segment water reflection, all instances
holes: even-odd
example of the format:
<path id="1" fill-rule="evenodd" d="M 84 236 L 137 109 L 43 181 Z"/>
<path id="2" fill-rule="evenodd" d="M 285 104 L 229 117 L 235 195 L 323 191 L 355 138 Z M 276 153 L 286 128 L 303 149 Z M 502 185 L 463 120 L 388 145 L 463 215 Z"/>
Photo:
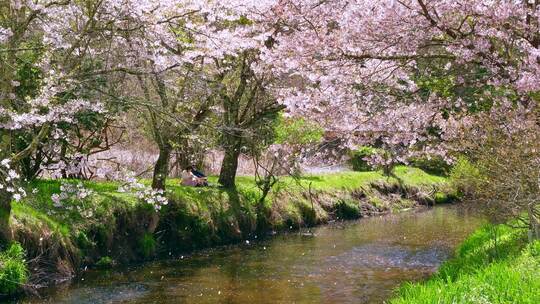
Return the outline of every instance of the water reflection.
<path id="1" fill-rule="evenodd" d="M 89 271 L 69 287 L 53 289 L 45 299 L 24 301 L 24 303 L 346 303 L 380 303 L 391 295 L 392 290 L 404 281 L 426 278 L 448 257 L 459 242 L 478 226 L 479 219 L 459 211 L 459 207 L 438 207 L 426 210 L 367 219 L 349 223 L 339 223 L 329 226 L 276 237 L 266 241 L 201 252 L 191 256 L 167 261 L 151 263 L 140 267 L 111 271 Z"/>

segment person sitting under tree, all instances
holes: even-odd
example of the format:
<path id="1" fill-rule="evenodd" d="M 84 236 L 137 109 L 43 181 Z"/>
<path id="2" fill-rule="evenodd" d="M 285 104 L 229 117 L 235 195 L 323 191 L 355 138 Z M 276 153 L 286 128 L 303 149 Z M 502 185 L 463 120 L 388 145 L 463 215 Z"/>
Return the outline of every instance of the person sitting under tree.
<path id="1" fill-rule="evenodd" d="M 189 165 L 191 166 L 186 167 L 186 169 L 182 171 L 182 185 L 188 186 L 199 187 L 208 186 L 208 180 L 206 176 L 201 172 L 197 170 L 193 166 Z"/>

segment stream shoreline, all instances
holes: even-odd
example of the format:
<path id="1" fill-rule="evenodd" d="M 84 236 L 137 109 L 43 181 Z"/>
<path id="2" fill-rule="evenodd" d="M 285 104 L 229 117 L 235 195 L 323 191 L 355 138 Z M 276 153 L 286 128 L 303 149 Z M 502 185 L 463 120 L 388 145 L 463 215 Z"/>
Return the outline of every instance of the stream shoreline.
<path id="1" fill-rule="evenodd" d="M 152 215 L 152 210 L 140 205 L 126 207 L 116 203 L 110 205 L 109 215 L 69 233 L 55 233 L 44 220 L 33 222 L 14 219 L 16 240 L 26 248 L 31 281 L 22 289 L 26 294 L 37 295 L 42 288 L 69 282 L 89 268 L 113 268 L 118 265 L 136 265 L 146 261 L 160 260 L 188 254 L 199 250 L 260 239 L 305 227 L 312 227 L 343 220 L 351 220 L 449 202 L 455 199 L 446 186 L 436 185 L 422 187 L 378 180 L 354 189 L 329 189 L 313 191 L 280 192 L 273 196 L 272 203 L 262 210 L 255 208 L 249 193 L 239 191 L 235 193 L 220 190 L 220 199 L 203 193 L 208 202 L 195 205 L 172 193 L 169 198 L 169 205 L 159 213 L 159 222 L 154 232 L 147 231 Z"/>
<path id="2" fill-rule="evenodd" d="M 417 207 L 408 211 L 369 217 L 354 221 L 330 222 L 326 225 L 277 234 L 272 237 L 259 238 L 238 244 L 215 247 L 194 251 L 189 254 L 109 269 L 90 269 L 78 275 L 72 282 L 59 287 L 43 290 L 41 300 L 27 298 L 21 300 L 23 304 L 46 303 L 107 303 L 112 299 L 136 304 L 145 303 L 216 303 L 229 300 L 235 303 L 289 303 L 293 302 L 302 303 L 380 303 L 392 297 L 395 288 L 408 281 L 416 282 L 424 280 L 436 270 L 438 265 L 453 256 L 453 250 L 476 226 L 469 216 L 461 214 L 454 205 Z M 254 286 L 267 286 L 262 290 Z M 452 228 L 443 230 L 450 223 Z M 425 233 L 426 229 L 435 233 Z"/>

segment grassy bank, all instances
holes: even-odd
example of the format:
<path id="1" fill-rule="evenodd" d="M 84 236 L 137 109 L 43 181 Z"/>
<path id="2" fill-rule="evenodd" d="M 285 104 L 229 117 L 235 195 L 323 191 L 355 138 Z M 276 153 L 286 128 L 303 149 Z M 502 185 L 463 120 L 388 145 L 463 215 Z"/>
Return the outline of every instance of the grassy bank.
<path id="1" fill-rule="evenodd" d="M 404 285 L 398 290 L 396 298 L 390 301 L 391 304 L 412 303 L 522 303 L 540 303 L 540 241 L 527 245 L 525 232 L 501 225 L 499 226 L 487 226 L 477 231 L 466 240 L 458 249 L 454 258 L 443 264 L 437 274 L 425 282 Z"/>
<path id="2" fill-rule="evenodd" d="M 30 277 L 29 289 L 64 280 L 76 274 L 82 268 L 96 266 L 106 267 L 114 264 L 127 263 L 177 254 L 205 247 L 232 243 L 281 231 L 322 224 L 333 220 L 352 219 L 446 201 L 450 193 L 445 178 L 434 176 L 414 168 L 400 167 L 395 171 L 400 180 L 386 178 L 378 172 L 349 172 L 336 174 L 305 176 L 298 180 L 282 178 L 264 202 L 259 204 L 260 192 L 251 177 L 238 177 L 237 190 L 227 190 L 216 187 L 196 188 L 181 186 L 179 180 L 170 180 L 167 184 L 169 203 L 156 214 L 150 206 L 140 201 L 132 194 L 118 192 L 119 183 L 83 181 L 84 187 L 92 190 L 93 194 L 84 200 L 65 204 L 63 208 L 55 207 L 50 195 L 59 193 L 62 181 L 56 180 L 40 180 L 29 185 L 27 199 L 13 204 L 12 223 L 16 239 L 26 251 Z"/>

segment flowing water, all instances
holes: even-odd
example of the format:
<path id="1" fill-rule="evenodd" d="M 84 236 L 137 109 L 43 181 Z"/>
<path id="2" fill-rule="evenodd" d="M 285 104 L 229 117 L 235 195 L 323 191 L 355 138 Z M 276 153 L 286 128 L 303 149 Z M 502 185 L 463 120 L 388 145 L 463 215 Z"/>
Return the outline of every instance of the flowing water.
<path id="1" fill-rule="evenodd" d="M 326 226 L 278 236 L 262 241 L 250 241 L 239 245 L 205 251 L 188 256 L 121 269 L 87 271 L 70 284 L 52 289 L 40 299 L 33 298 L 21 301 L 24 303 L 180 303 L 381 303 L 392 295 L 392 291 L 404 281 L 425 279 L 436 270 L 439 265 L 451 255 L 457 245 L 479 225 L 479 219 L 459 210 L 459 206 L 446 206 L 365 219 L 353 222 L 337 223 Z"/>

